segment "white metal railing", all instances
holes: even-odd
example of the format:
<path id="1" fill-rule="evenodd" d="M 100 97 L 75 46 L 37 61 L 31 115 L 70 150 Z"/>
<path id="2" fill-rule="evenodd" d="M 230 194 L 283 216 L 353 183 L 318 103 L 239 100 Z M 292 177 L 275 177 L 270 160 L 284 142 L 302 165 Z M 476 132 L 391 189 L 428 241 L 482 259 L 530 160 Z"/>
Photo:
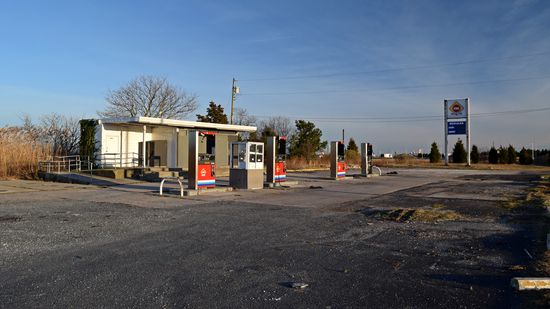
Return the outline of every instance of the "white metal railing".
<path id="1" fill-rule="evenodd" d="M 82 160 L 80 155 L 73 155 L 71 156 L 56 156 L 50 157 L 46 159 L 38 161 L 38 171 L 50 173 L 73 172 L 80 172 L 84 170 L 93 170 L 93 162 L 90 161 L 89 157 L 86 157 L 86 159 Z"/>
<path id="2" fill-rule="evenodd" d="M 102 168 L 128 168 L 137 167 L 140 165 L 140 161 L 139 154 L 134 152 L 127 153 L 108 153 L 100 154 L 97 159 L 98 165 Z"/>

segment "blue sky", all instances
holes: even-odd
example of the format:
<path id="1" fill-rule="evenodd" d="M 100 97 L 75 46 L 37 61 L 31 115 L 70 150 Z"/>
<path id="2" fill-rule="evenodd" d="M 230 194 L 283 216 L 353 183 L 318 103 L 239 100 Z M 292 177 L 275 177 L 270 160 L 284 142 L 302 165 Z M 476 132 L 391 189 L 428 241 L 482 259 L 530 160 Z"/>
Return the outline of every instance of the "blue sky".
<path id="1" fill-rule="evenodd" d="M 297 118 L 401 117 L 440 115 L 444 98 L 471 97 L 473 113 L 549 107 L 550 85 L 550 1 L 503 1 L 251 1 L 203 1 L 3 1 L 0 6 L 0 125 L 18 124 L 20 116 L 26 113 L 37 119 L 42 114 L 54 112 L 80 117 L 93 117 L 104 107 L 106 94 L 140 75 L 164 76 L 174 84 L 198 95 L 201 114 L 211 99 L 229 108 L 232 77 L 238 78 L 242 94 L 235 104 L 258 116 L 282 115 Z M 347 137 L 374 142 L 377 152 L 413 151 L 443 140 L 443 121 L 390 122 L 348 121 L 330 122 L 315 120 L 327 140 L 339 139 L 344 127 Z M 472 118 L 472 141 L 482 147 L 511 143 L 519 147 L 536 139 L 536 143 L 550 148 L 550 111 L 494 117 Z M 447 85 L 467 82 L 532 78 L 544 78 L 517 81 Z M 312 75 L 326 75 L 315 78 L 257 80 Z M 461 65 L 437 66 L 471 60 L 485 60 Z M 420 85 L 429 87 L 406 88 Z"/>

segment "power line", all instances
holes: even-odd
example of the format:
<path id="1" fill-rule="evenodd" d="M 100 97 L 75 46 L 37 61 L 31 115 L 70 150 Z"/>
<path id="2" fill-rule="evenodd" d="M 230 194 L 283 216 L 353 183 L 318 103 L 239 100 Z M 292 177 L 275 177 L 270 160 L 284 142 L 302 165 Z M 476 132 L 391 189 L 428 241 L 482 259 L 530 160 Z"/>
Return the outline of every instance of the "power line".
<path id="1" fill-rule="evenodd" d="M 276 92 L 254 93 L 241 93 L 241 95 L 250 96 L 273 96 L 284 95 L 307 94 L 314 94 L 337 93 L 348 93 L 352 92 L 357 93 L 361 93 L 377 91 L 397 90 L 408 89 L 432 88 L 441 87 L 458 86 L 465 85 L 473 85 L 494 83 L 507 82 L 512 82 L 549 79 L 550 76 L 539 76 L 537 77 L 528 77 L 507 79 L 487 80 L 465 82 L 461 82 L 440 84 L 431 84 L 417 85 L 405 86 L 391 87 L 375 89 L 366 89 L 344 90 L 324 90 L 306 91 L 284 92 Z"/>
<path id="2" fill-rule="evenodd" d="M 261 78 L 238 79 L 240 81 L 249 82 L 250 81 L 268 81 L 287 80 L 310 79 L 351 75 L 362 75 L 380 73 L 413 70 L 426 69 L 450 66 L 454 66 L 488 62 L 505 60 L 532 57 L 546 55 L 550 54 L 550 51 L 545 51 L 536 53 L 521 55 L 503 57 L 487 58 L 454 62 L 447 63 L 433 64 L 395 68 L 383 69 L 366 71 L 344 72 L 339 72 L 323 74 L 302 75 L 294 76 L 269 77 Z"/>
<path id="3" fill-rule="evenodd" d="M 340 122 L 355 123 L 365 122 L 374 123 L 388 123 L 411 122 L 417 122 L 440 121 L 444 119 L 444 116 L 436 115 L 427 115 L 423 116 L 414 116 L 392 117 L 300 117 L 287 116 L 288 118 L 293 119 L 316 120 L 314 121 L 329 123 L 342 123 Z M 543 108 L 511 110 L 495 112 L 473 113 L 470 116 L 474 118 L 495 117 L 501 116 L 522 114 L 526 113 L 550 111 L 550 107 L 543 107 Z M 268 118 L 272 116 L 255 116 L 259 118 Z"/>

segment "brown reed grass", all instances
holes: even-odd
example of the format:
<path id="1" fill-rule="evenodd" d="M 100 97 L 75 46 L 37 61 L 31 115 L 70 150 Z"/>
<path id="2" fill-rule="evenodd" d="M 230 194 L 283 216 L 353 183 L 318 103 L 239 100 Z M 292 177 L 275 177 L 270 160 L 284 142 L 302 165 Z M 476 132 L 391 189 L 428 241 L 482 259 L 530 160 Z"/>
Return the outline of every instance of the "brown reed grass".
<path id="1" fill-rule="evenodd" d="M 49 156 L 50 152 L 48 148 L 40 143 L 28 133 L 21 129 L 8 127 L 6 128 L 0 128 L 0 179 L 18 178 L 25 179 L 32 179 L 36 177 L 38 160 L 40 158 L 45 158 Z"/>

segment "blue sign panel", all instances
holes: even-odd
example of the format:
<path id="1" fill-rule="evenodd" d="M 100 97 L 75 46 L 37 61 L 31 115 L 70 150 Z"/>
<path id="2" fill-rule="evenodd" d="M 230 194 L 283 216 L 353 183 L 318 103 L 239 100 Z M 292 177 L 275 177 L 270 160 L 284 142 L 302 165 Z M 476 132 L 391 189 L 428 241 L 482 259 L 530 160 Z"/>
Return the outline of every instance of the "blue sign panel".
<path id="1" fill-rule="evenodd" d="M 448 135 L 465 135 L 466 133 L 466 122 L 464 121 L 454 121 L 452 122 L 448 122 Z"/>

